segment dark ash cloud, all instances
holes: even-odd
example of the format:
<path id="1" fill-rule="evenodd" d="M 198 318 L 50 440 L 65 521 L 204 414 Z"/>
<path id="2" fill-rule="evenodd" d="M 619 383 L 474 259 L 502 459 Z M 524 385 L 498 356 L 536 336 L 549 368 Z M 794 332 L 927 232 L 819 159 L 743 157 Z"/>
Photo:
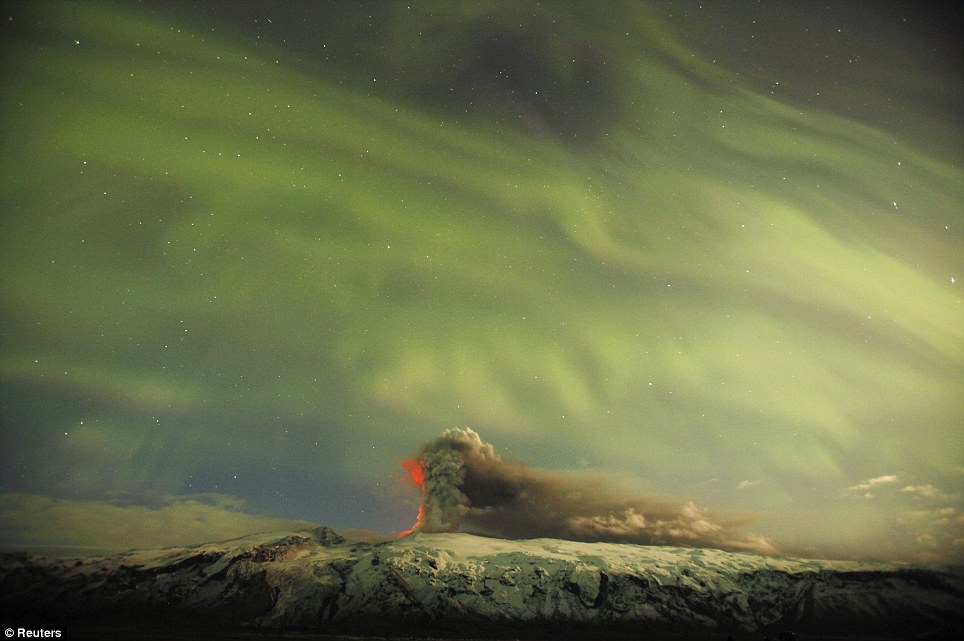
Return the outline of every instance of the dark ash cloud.
<path id="1" fill-rule="evenodd" d="M 771 554 L 779 550 L 767 539 L 744 532 L 745 520 L 725 520 L 690 502 L 677 502 L 623 492 L 605 477 L 534 469 L 525 463 L 504 460 L 470 428 L 447 429 L 437 438 L 423 445 L 417 456 L 402 463 L 414 481 L 422 488 L 423 500 L 413 532 L 452 532 L 457 530 L 507 538 L 531 538 L 548 537 L 582 541 L 706 547 Z"/>

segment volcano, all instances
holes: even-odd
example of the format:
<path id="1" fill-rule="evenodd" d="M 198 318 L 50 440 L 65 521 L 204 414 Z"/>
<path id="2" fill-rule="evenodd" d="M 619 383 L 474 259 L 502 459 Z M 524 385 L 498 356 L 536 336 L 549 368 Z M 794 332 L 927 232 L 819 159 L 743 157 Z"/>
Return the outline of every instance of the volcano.
<path id="1" fill-rule="evenodd" d="M 577 542 L 554 539 L 506 540 L 456 533 L 419 533 L 384 541 L 352 539 L 322 526 L 311 530 L 265 534 L 191 547 L 126 552 L 115 556 L 67 559 L 6 553 L 0 563 L 0 605 L 9 626 L 61 630 L 66 638 L 198 638 L 198 634 L 222 638 L 328 638 L 332 635 L 373 638 L 491 639 L 506 638 L 551 639 L 762 639 L 768 636 L 801 639 L 960 638 L 964 628 L 964 568 L 928 568 L 905 564 L 811 560 L 691 548 Z"/>

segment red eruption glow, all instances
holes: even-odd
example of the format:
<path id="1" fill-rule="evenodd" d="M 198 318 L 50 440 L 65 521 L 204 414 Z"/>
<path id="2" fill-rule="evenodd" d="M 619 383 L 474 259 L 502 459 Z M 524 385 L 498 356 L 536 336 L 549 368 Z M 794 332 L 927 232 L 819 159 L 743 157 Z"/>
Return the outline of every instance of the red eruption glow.
<path id="1" fill-rule="evenodd" d="M 423 500 L 419 507 L 416 522 L 410 529 L 400 532 L 397 536 L 402 537 L 420 529 L 423 521 L 424 511 L 424 502 L 425 490 L 424 485 L 425 469 L 421 461 L 415 458 L 401 460 L 400 464 L 408 473 L 409 478 L 420 490 L 422 494 Z"/>

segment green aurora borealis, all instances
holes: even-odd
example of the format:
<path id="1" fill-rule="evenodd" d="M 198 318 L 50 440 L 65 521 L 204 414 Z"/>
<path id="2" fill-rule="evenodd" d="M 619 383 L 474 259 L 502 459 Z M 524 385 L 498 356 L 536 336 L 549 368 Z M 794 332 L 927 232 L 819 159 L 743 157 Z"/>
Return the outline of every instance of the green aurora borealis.
<path id="1" fill-rule="evenodd" d="M 736 38 L 690 4 L 481 2 L 281 4 L 238 3 L 231 20 L 188 4 L 78 2 L 5 4 L 2 29 L 0 224 L 2 541 L 6 544 L 143 546 L 144 538 L 97 540 L 97 534 L 166 511 L 193 537 L 228 535 L 290 519 L 391 533 L 410 526 L 419 497 L 398 481 L 398 461 L 446 427 L 469 425 L 503 453 L 542 468 L 600 471 L 635 491 L 683 498 L 754 519 L 747 527 L 792 553 L 930 560 L 964 558 L 964 255 L 960 63 L 909 25 L 899 56 L 873 26 L 829 15 L 812 16 L 799 40 L 771 53 L 773 67 L 737 66 L 725 54 Z M 906 24 L 882 15 L 881 30 Z M 826 78 L 803 70 L 825 64 Z"/>

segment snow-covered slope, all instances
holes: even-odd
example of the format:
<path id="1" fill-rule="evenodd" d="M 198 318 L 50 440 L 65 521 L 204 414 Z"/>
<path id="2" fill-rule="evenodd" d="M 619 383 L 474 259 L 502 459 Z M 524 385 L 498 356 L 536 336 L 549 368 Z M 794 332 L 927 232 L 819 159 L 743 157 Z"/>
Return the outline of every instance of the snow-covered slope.
<path id="1" fill-rule="evenodd" d="M 576 637 L 649 634 L 750 635 L 794 631 L 799 638 L 835 635 L 900 637 L 920 633 L 955 634 L 964 629 L 964 574 L 959 570 L 935 570 L 902 565 L 777 558 L 712 550 L 583 543 L 547 539 L 511 541 L 460 534 L 416 534 L 383 543 L 348 541 L 327 527 L 308 531 L 261 535 L 195 547 L 133 552 L 102 558 L 64 559 L 6 555 L 0 565 L 0 605 L 5 612 L 35 621 L 66 621 L 123 612 L 202 619 L 246 626 L 405 635 L 419 634 L 483 636 L 541 634 Z"/>

